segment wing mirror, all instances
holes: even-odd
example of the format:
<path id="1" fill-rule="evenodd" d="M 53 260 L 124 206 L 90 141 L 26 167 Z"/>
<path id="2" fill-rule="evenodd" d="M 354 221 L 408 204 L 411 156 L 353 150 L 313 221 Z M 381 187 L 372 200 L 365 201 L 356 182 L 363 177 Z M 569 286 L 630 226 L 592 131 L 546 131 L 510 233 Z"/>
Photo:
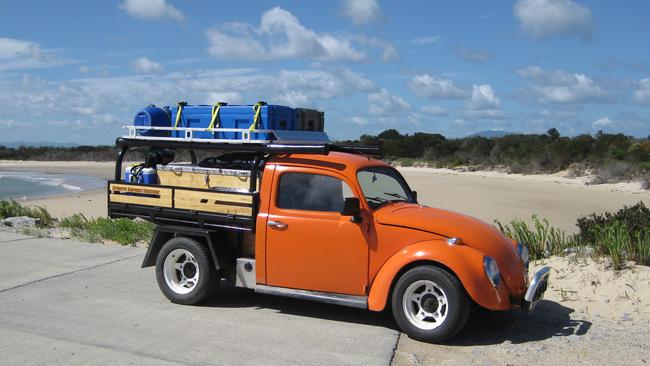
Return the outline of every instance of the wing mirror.
<path id="1" fill-rule="evenodd" d="M 356 223 L 361 222 L 361 218 L 359 214 L 361 210 L 360 200 L 356 197 L 345 197 L 343 208 L 340 215 L 347 216 L 352 216 L 351 221 Z"/>
<path id="2" fill-rule="evenodd" d="M 412 195 L 415 202 L 417 203 L 418 201 L 418 196 L 417 191 L 412 191 Z"/>

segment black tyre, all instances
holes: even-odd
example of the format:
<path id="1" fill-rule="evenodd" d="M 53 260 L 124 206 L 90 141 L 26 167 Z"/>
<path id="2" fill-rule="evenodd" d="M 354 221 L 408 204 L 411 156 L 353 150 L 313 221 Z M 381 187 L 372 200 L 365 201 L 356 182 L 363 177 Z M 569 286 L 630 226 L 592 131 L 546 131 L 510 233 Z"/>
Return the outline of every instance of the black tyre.
<path id="1" fill-rule="evenodd" d="M 391 301 L 393 315 L 400 329 L 410 337 L 417 340 L 428 342 L 441 342 L 447 340 L 455 335 L 465 326 L 471 310 L 469 298 L 459 280 L 444 269 L 431 266 L 418 266 L 408 271 L 401 276 L 394 287 Z"/>
<path id="2" fill-rule="evenodd" d="M 156 276 L 159 287 L 165 296 L 174 303 L 190 305 L 200 303 L 214 293 L 219 282 L 207 248 L 195 240 L 185 237 L 175 237 L 165 243 L 158 254 L 156 262 Z"/>

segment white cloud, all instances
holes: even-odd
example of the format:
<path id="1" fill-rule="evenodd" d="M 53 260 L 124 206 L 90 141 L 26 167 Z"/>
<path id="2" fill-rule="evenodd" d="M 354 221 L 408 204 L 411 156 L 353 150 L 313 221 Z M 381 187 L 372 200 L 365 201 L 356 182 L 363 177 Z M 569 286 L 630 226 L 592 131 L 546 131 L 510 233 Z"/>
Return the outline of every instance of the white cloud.
<path id="1" fill-rule="evenodd" d="M 241 59 L 249 61 L 260 61 L 299 58 L 305 58 L 320 61 L 350 61 L 357 62 L 366 59 L 366 52 L 359 46 L 367 46 L 381 49 L 382 57 L 386 61 L 394 59 L 397 55 L 395 48 L 388 42 L 376 38 L 361 36 L 337 36 L 326 33 L 319 33 L 303 26 L 293 14 L 278 7 L 276 7 L 263 13 L 258 27 L 245 23 L 230 22 L 207 30 L 206 35 L 209 42 L 207 52 L 214 57 L 225 59 Z"/>
<path id="2" fill-rule="evenodd" d="M 381 17 L 381 9 L 378 3 L 378 0 L 344 0 L 342 6 L 342 11 L 343 15 L 351 19 L 354 24 L 365 24 L 376 20 Z"/>
<path id="3" fill-rule="evenodd" d="M 490 55 L 488 51 L 484 49 L 472 49 L 465 47 L 461 46 L 456 48 L 456 53 L 467 61 L 475 63 L 481 63 L 485 62 L 489 59 Z"/>
<path id="4" fill-rule="evenodd" d="M 613 126 L 614 122 L 608 117 L 604 117 L 596 120 L 592 123 L 592 128 L 597 129 L 605 129 Z"/>
<path id="5" fill-rule="evenodd" d="M 570 35 L 575 35 L 587 39 L 591 38 L 592 30 L 592 19 L 591 10 L 587 7 L 570 0 L 518 0 L 514 6 L 514 15 L 518 20 L 522 29 L 528 34 L 536 38 L 547 38 L 555 36 Z"/>
<path id="6" fill-rule="evenodd" d="M 353 37 L 355 40 L 361 44 L 366 44 L 377 48 L 381 50 L 381 57 L 384 62 L 388 62 L 393 61 L 399 59 L 399 55 L 397 51 L 394 46 L 390 43 L 381 39 L 374 37 L 369 37 L 361 35 Z"/>
<path id="7" fill-rule="evenodd" d="M 502 119 L 506 117 L 501 110 L 501 100 L 495 95 L 494 91 L 490 85 L 485 84 L 483 85 L 473 85 L 471 97 L 466 103 L 466 109 L 463 115 L 465 118 L 474 119 Z"/>
<path id="8" fill-rule="evenodd" d="M 650 105 L 650 79 L 646 78 L 639 81 L 639 85 L 637 90 L 635 91 L 634 96 L 638 103 L 646 105 Z"/>
<path id="9" fill-rule="evenodd" d="M 470 119 L 502 119 L 506 118 L 506 116 L 501 109 L 486 109 L 484 110 L 468 110 L 463 113 L 463 117 Z"/>
<path id="10" fill-rule="evenodd" d="M 133 61 L 132 65 L 135 70 L 140 73 L 147 74 L 161 74 L 164 70 L 160 64 L 145 57 L 141 57 Z"/>
<path id="11" fill-rule="evenodd" d="M 420 110 L 424 115 L 433 116 L 448 116 L 449 114 L 445 109 L 437 106 L 422 106 Z"/>
<path id="12" fill-rule="evenodd" d="M 57 57 L 52 51 L 42 49 L 40 45 L 34 42 L 10 38 L 0 37 L 0 71 L 40 68 L 45 67 L 58 66 L 70 62 Z"/>
<path id="13" fill-rule="evenodd" d="M 400 97 L 389 93 L 385 88 L 380 91 L 375 93 L 368 94 L 368 114 L 375 116 L 380 116 L 395 115 L 409 111 L 411 107 L 410 104 Z"/>
<path id="14" fill-rule="evenodd" d="M 455 85 L 454 81 L 449 79 L 439 77 L 426 74 L 420 74 L 412 77 L 408 85 L 412 92 L 421 97 L 432 98 L 445 98 L 452 99 L 465 98 L 466 94 L 462 89 Z"/>
<path id="15" fill-rule="evenodd" d="M 64 81 L 49 81 L 27 75 L 20 80 L 6 81 L 0 96 L 0 107 L 3 111 L 4 118 L 19 121 L 41 121 L 56 115 L 59 120 L 73 121 L 94 118 L 105 121 L 113 119 L 105 115 L 118 116 L 113 120 L 124 123 L 130 119 L 135 111 L 151 103 L 158 105 L 167 105 L 183 99 L 193 104 L 210 104 L 219 101 L 231 103 L 249 103 L 261 100 L 271 103 L 295 106 L 315 107 L 324 100 L 346 97 L 355 92 L 365 93 L 375 89 L 374 83 L 363 76 L 346 69 L 281 71 L 273 74 L 253 69 L 230 69 L 226 70 L 202 70 L 152 75 L 87 78 Z"/>
<path id="16" fill-rule="evenodd" d="M 119 4 L 119 8 L 123 10 L 130 15 L 137 18 L 148 20 L 170 18 L 179 21 L 184 21 L 186 16 L 165 0 L 125 0 Z"/>
<path id="17" fill-rule="evenodd" d="M 7 119 L 5 120 L 0 120 L 0 127 L 5 128 L 14 128 L 21 127 L 21 124 L 15 120 L 13 119 Z"/>
<path id="18" fill-rule="evenodd" d="M 441 38 L 441 36 L 437 35 L 433 35 L 431 36 L 426 36 L 413 38 L 410 42 L 411 44 L 420 45 L 430 44 L 437 43 Z"/>
<path id="19" fill-rule="evenodd" d="M 490 85 L 473 85 L 472 95 L 467 105 L 470 110 L 480 110 L 501 109 L 501 104 L 500 99 L 496 96 L 493 90 Z"/>
<path id="20" fill-rule="evenodd" d="M 550 71 L 535 66 L 522 69 L 517 71 L 520 76 L 533 81 L 532 91 L 540 101 L 546 102 L 563 103 L 600 103 L 612 101 L 610 95 L 597 83 L 583 74 L 571 74 L 560 70 Z"/>
<path id="21" fill-rule="evenodd" d="M 361 126 L 367 125 L 370 122 L 365 118 L 357 116 L 353 116 L 349 118 L 348 121 L 354 124 Z"/>

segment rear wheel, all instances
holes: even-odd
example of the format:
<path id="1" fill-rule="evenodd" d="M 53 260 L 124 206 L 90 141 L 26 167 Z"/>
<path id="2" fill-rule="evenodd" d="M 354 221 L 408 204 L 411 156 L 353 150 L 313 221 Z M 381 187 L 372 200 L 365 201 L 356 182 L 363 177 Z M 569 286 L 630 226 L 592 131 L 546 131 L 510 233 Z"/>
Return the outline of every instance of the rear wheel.
<path id="1" fill-rule="evenodd" d="M 203 301 L 213 293 L 218 284 L 218 280 L 208 250 L 197 241 L 186 237 L 175 237 L 166 242 L 161 249 L 156 260 L 156 274 L 158 285 L 165 296 L 172 302 L 182 304 L 195 304 Z"/>
<path id="2" fill-rule="evenodd" d="M 470 308 L 470 302 L 466 293 L 459 280 L 444 269 L 431 266 L 420 266 L 412 269 L 403 274 L 394 286 L 392 297 L 392 309 L 394 317 L 400 328 L 404 332 L 411 338 L 428 342 L 442 342 L 452 337 L 464 327 L 469 316 Z"/>

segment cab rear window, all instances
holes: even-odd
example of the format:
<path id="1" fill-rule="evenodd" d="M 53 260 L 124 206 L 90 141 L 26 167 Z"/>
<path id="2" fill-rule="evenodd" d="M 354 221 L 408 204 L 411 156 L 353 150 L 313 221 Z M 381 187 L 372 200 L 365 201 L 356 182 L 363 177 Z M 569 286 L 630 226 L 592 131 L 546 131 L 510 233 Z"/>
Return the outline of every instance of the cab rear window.
<path id="1" fill-rule="evenodd" d="M 325 175 L 304 173 L 284 173 L 280 178 L 277 201 L 278 208 L 287 209 L 332 212 L 341 212 L 346 197 L 353 197 L 350 189 L 347 184 L 340 179 Z"/>

